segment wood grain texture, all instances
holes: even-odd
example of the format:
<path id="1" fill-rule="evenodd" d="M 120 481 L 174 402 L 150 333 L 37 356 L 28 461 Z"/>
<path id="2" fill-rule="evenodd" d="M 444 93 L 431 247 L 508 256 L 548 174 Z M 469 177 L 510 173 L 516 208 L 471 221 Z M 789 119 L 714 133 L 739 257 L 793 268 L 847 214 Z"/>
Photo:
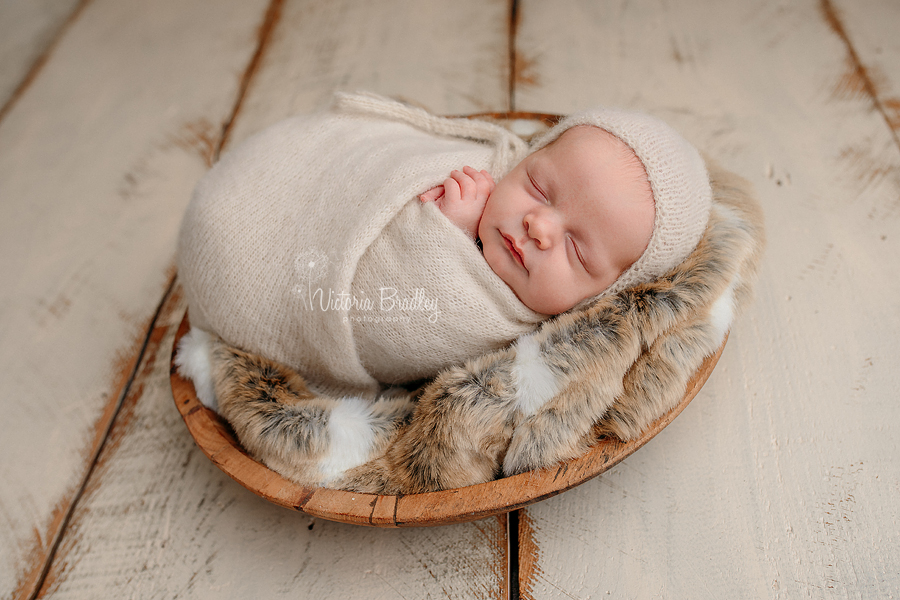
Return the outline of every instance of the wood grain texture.
<path id="1" fill-rule="evenodd" d="M 82 0 L 6 0 L 0 4 L 0 120 L 5 115 L 16 96 L 24 90 L 42 65 L 53 44 L 83 2 Z"/>
<path id="2" fill-rule="evenodd" d="M 176 230 L 193 185 L 206 168 L 203 144 L 198 144 L 197 132 L 216 133 L 215 125 L 230 114 L 238 82 L 236 77 L 255 46 L 254 24 L 266 5 L 234 1 L 213 14 L 200 2 L 110 2 L 98 0 L 86 6 L 55 45 L 39 73 L 0 123 L 0 344 L 2 418 L 0 428 L 0 588 L 4 597 L 26 597 L 31 593 L 71 503 L 104 436 L 160 298 L 170 280 Z"/>
<path id="3" fill-rule="evenodd" d="M 151 343 L 82 501 L 78 504 L 40 598 L 235 598 L 500 598 L 506 565 L 505 517 L 435 529 L 380 530 L 318 520 L 274 505 L 244 490 L 218 469 L 196 447 L 173 404 L 169 384 L 169 360 L 176 331 L 185 307 L 178 290 L 167 300 L 151 334 Z"/>
<path id="4" fill-rule="evenodd" d="M 767 218 L 769 245 L 755 304 L 737 323 L 715 374 L 689 408 L 648 446 L 596 480 L 526 510 L 520 525 L 522 590 L 525 598 L 688 598 L 888 598 L 900 588 L 900 525 L 898 443 L 896 341 L 900 326 L 900 278 L 895 276 L 900 248 L 900 154 L 891 129 L 866 92 L 848 93 L 849 49 L 823 13 L 821 2 L 749 2 L 700 0 L 678 3 L 647 0 L 625 3 L 521 2 L 517 54 L 527 74 L 516 87 L 515 108 L 564 113 L 596 102 L 645 109 L 669 121 L 706 152 L 756 184 Z M 880 36 L 864 23 L 880 16 L 852 17 L 848 2 L 840 9 L 851 39 Z M 858 49 L 863 65 L 897 65 L 900 57 L 886 39 L 880 60 Z M 881 8 L 885 31 L 897 31 L 894 11 Z"/>
<path id="5" fill-rule="evenodd" d="M 188 597 L 196 598 L 305 597 L 427 598 L 432 597 L 498 598 L 505 584 L 507 541 L 504 517 L 435 530 L 379 531 L 323 521 L 276 507 L 242 489 L 206 459 L 190 438 L 173 404 L 168 381 L 168 353 L 141 367 L 140 388 L 130 393 L 105 451 L 62 541 L 42 595 L 55 598 Z M 263 52 L 246 52 L 244 64 L 231 69 L 235 85 L 247 86 L 233 120 L 194 120 L 177 140 L 176 147 L 193 148 L 201 161 L 213 161 L 219 125 L 227 125 L 230 145 L 287 114 L 309 109 L 339 89 L 368 88 L 453 112 L 505 109 L 505 79 L 492 94 L 489 83 L 507 71 L 506 36 L 508 17 L 506 3 L 456 3 L 451 10 L 437 2 L 370 6 L 366 3 L 285 2 L 255 7 L 253 16 L 223 10 L 222 18 L 254 35 L 266 15 L 270 36 Z M 468 39 L 476 31 L 487 39 L 423 54 L 410 40 Z M 185 33 L 197 25 L 190 16 L 168 14 L 170 23 L 183 23 Z M 416 30 L 419 24 L 443 22 L 441 32 Z M 244 38 L 239 32 L 221 36 L 227 44 Z M 376 515 L 390 514 L 392 506 L 376 505 Z M 503 42 L 504 53 L 498 58 L 491 41 Z M 199 59 L 217 65 L 218 58 L 202 52 Z M 250 55 L 259 56 L 251 73 L 246 70 Z M 174 252 L 173 238 L 158 241 Z M 177 226 L 181 208 L 171 214 Z M 164 13 L 183 11 L 170 6 Z M 233 102 L 234 94 L 221 94 Z"/>
<path id="6" fill-rule="evenodd" d="M 285 3 L 267 55 L 251 86 L 229 141 L 230 147 L 268 125 L 293 114 L 311 111 L 328 103 L 334 91 L 368 91 L 401 99 L 425 107 L 438 114 L 458 114 L 508 110 L 509 38 L 509 2 L 505 0 L 448 2 L 404 0 L 386 0 L 375 3 L 362 0 L 336 0 L 328 2 L 289 1 Z"/>
<path id="7" fill-rule="evenodd" d="M 848 56 L 846 73 L 839 85 L 839 90 L 851 95 L 868 95 L 876 111 L 880 112 L 895 133 L 895 140 L 900 144 L 900 73 L 900 63 L 896 59 L 900 54 L 900 38 L 897 34 L 897 25 L 900 21 L 900 4 L 889 0 L 820 0 L 820 10 L 835 35 L 845 42 Z"/>

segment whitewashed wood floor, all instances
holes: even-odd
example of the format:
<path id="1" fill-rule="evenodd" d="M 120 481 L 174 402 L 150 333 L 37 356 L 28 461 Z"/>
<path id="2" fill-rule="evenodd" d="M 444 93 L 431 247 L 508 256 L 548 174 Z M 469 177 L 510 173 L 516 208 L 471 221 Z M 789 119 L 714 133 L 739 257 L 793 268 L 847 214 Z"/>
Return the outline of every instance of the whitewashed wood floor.
<path id="1" fill-rule="evenodd" d="M 900 360 L 900 2 L 893 0 L 412 1 L 192 0 L 4 0 L 0 5 L 0 533 L 1 598 L 499 598 L 900 598 Z M 604 476 L 519 512 L 512 551 L 505 518 L 434 529 L 377 530 L 322 521 L 267 504 L 222 475 L 196 448 L 177 415 L 168 386 L 168 355 L 183 303 L 172 289 L 174 236 L 193 185 L 219 153 L 274 120 L 319 106 L 336 90 L 365 89 L 414 101 L 439 113 L 522 110 L 564 113 L 599 102 L 645 109 L 665 118 L 714 158 L 754 181 L 766 212 L 770 242 L 755 303 L 737 324 L 713 377 L 684 413 L 651 443 Z"/>

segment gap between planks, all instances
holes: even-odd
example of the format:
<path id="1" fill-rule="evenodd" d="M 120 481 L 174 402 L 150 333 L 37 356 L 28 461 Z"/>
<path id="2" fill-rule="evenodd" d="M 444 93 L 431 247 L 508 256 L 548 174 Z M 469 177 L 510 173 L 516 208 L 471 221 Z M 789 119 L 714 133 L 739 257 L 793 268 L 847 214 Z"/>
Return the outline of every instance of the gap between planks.
<path id="1" fill-rule="evenodd" d="M 102 432 L 97 443 L 88 459 L 88 465 L 78 487 L 75 491 L 53 536 L 39 573 L 27 598 L 33 600 L 37 597 L 43 586 L 54 558 L 76 507 L 82 497 L 93 474 L 108 440 L 112 429 L 121 410 L 124 400 L 128 395 L 141 365 L 163 307 L 171 294 L 175 286 L 176 277 L 174 271 L 170 278 L 165 291 L 151 319 L 140 348 L 134 360 L 129 376 L 119 392 L 114 406 L 107 421 L 102 427 Z"/>
<path id="2" fill-rule="evenodd" d="M 507 600 L 520 600 L 519 563 L 520 544 L 519 539 L 519 528 L 520 512 L 525 509 L 517 509 L 507 513 L 507 561 L 505 593 Z M 508 40 L 508 60 L 509 64 L 508 77 L 508 110 L 512 112 L 516 111 L 516 88 L 519 77 L 519 68 L 517 56 L 517 36 L 519 20 L 519 0 L 510 0 Z"/>
<path id="3" fill-rule="evenodd" d="M 519 569 L 519 525 L 520 509 L 507 513 L 507 566 L 505 592 L 507 600 L 520 600 Z"/>
<path id="4" fill-rule="evenodd" d="M 284 0 L 271 0 L 262 21 L 257 30 L 257 43 L 255 51 L 242 75 L 236 100 L 229 116 L 223 124 L 219 141 L 215 148 L 212 158 L 213 163 L 217 162 L 221 152 L 228 140 L 235 121 L 239 113 L 252 81 L 258 71 L 269 45 L 273 31 L 280 21 Z"/>
<path id="5" fill-rule="evenodd" d="M 516 47 L 517 33 L 519 17 L 519 9 L 518 0 L 510 0 L 510 8 L 508 38 L 508 110 L 513 113 L 516 109 L 515 104 L 515 90 L 518 72 Z"/>
<path id="6" fill-rule="evenodd" d="M 852 69 L 852 78 L 856 80 L 861 90 L 871 101 L 875 110 L 879 113 L 886 123 L 895 145 L 900 151 L 900 137 L 894 123 L 879 95 L 878 90 L 868 70 L 861 60 L 841 20 L 839 10 L 833 5 L 831 0 L 820 0 L 820 10 L 825 21 L 834 34 L 842 41 L 845 46 Z"/>
<path id="7" fill-rule="evenodd" d="M 35 600 L 43 587 L 49 571 L 76 507 L 81 499 L 98 463 L 99 458 L 108 441 L 109 436 L 139 370 L 162 309 L 173 291 L 177 277 L 173 268 L 173 273 L 150 321 L 140 348 L 133 362 L 130 373 L 117 398 L 107 422 L 99 428 L 102 432 L 88 460 L 88 464 L 80 483 L 73 494 L 55 531 L 51 532 L 51 543 L 40 567 L 38 576 L 31 582 L 31 589 L 21 588 L 17 591 L 22 599 Z M 257 30 L 257 42 L 255 50 L 242 74 L 238 92 L 228 118 L 223 123 L 220 136 L 212 157 L 215 163 L 226 142 L 254 76 L 262 61 L 269 44 L 272 32 L 279 21 L 284 0 L 271 0 L 262 22 Z M 34 63 L 27 74 L 0 111 L 0 122 L 38 75 L 63 36 L 91 1 L 82 0 L 59 29 L 52 41 Z"/>
<path id="8" fill-rule="evenodd" d="M 91 0 L 81 0 L 57 30 L 51 40 L 34 61 L 26 74 L 0 109 L 0 124 L 8 113 L 36 78 L 66 32 L 82 13 L 85 7 L 89 4 Z"/>

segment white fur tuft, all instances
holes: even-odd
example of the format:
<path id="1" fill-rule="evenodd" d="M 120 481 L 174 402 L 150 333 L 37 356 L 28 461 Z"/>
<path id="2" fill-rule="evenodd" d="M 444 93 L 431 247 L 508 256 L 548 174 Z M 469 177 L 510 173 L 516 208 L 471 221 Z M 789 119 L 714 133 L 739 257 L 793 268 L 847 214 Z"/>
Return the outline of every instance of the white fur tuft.
<path id="1" fill-rule="evenodd" d="M 531 334 L 520 338 L 515 345 L 516 355 L 512 371 L 517 390 L 516 408 L 527 416 L 535 414 L 542 406 L 559 393 L 559 383 L 556 376 L 546 363 L 541 355 L 540 347 Z"/>
<path id="2" fill-rule="evenodd" d="M 319 468 L 326 483 L 341 475 L 347 470 L 362 464 L 368 460 L 374 443 L 375 435 L 371 423 L 373 417 L 371 403 L 356 397 L 347 397 L 336 403 L 330 414 L 327 425 L 330 442 L 329 452 L 320 463 Z"/>
<path id="3" fill-rule="evenodd" d="M 721 344 L 733 321 L 735 314 L 735 300 L 734 293 L 737 283 L 737 277 L 731 284 L 713 304 L 710 310 L 709 322 L 714 327 L 717 337 L 717 344 Z"/>
<path id="4" fill-rule="evenodd" d="M 213 410 L 217 410 L 217 404 L 211 372 L 210 351 L 211 334 L 196 328 L 191 328 L 190 332 L 183 337 L 179 343 L 175 361 L 179 374 L 184 377 L 192 380 L 199 400 L 204 405 Z"/>

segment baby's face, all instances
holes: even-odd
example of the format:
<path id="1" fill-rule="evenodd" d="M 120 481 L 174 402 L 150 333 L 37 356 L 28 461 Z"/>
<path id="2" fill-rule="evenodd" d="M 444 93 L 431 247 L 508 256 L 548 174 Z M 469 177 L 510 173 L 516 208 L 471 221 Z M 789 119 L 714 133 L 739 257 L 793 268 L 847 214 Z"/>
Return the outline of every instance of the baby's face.
<path id="1" fill-rule="evenodd" d="M 552 144 L 528 156 L 498 183 L 488 199 L 478 229 L 485 258 L 492 269 L 515 293 L 526 306 L 540 313 L 554 315 L 568 310 L 583 300 L 598 294 L 608 287 L 643 254 L 652 234 L 655 212 L 651 188 L 642 164 L 626 144 L 608 132 L 592 126 L 579 126 L 566 131 Z"/>

